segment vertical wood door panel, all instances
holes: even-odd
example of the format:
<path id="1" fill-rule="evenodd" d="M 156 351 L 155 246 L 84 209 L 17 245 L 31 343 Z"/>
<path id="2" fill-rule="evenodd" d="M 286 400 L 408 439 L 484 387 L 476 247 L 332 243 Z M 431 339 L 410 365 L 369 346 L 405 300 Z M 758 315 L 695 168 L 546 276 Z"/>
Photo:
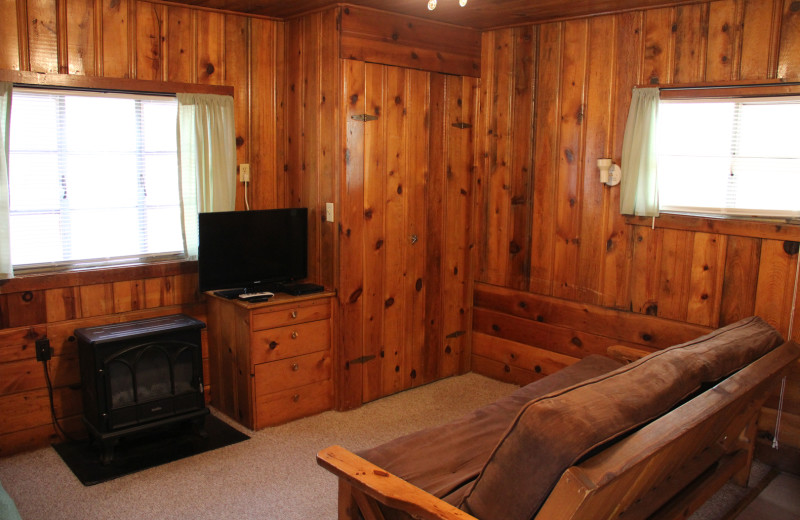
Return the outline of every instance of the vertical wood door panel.
<path id="1" fill-rule="evenodd" d="M 409 211 L 408 181 L 410 173 L 408 167 L 409 155 L 406 147 L 407 109 L 409 84 L 407 70 L 392 67 L 387 70 L 384 99 L 386 99 L 382 112 L 385 128 L 385 190 L 384 219 L 385 235 L 382 247 L 385 261 L 383 266 L 383 293 L 381 302 L 383 309 L 383 343 L 379 361 L 380 367 L 381 395 L 387 395 L 404 389 L 404 374 L 408 361 L 405 348 L 408 331 L 408 246 L 408 231 Z"/>
<path id="2" fill-rule="evenodd" d="M 410 388 L 416 382 L 420 368 L 419 351 L 426 338 L 426 306 L 425 261 L 424 254 L 427 241 L 426 210 L 426 199 L 429 162 L 429 133 L 419 129 L 426 129 L 433 125 L 430 115 L 430 74 L 422 71 L 409 71 L 407 111 L 409 116 L 404 138 L 408 152 L 408 225 L 406 233 L 408 279 L 406 285 L 406 293 L 407 333 L 405 343 L 405 351 L 406 365 L 402 368 L 404 379 L 404 388 Z"/>
<path id="3" fill-rule="evenodd" d="M 341 233 L 340 323 L 343 372 L 340 383 L 341 408 L 349 407 L 446 376 L 464 372 L 468 367 L 469 314 L 472 225 L 472 185 L 475 159 L 474 132 L 478 84 L 474 79 L 348 60 L 343 62 L 345 115 L 345 146 Z"/>
<path id="4" fill-rule="evenodd" d="M 341 186 L 340 239 L 340 283 L 338 297 L 340 309 L 338 366 L 334 368 L 337 386 L 336 397 L 338 410 L 358 407 L 362 402 L 363 363 L 351 362 L 363 356 L 363 269 L 364 265 L 363 254 L 364 152 L 364 123 L 351 118 L 365 112 L 365 63 L 353 60 L 342 60 L 342 102 L 344 120 L 342 124 L 344 151 L 342 158 L 343 181 Z"/>
<path id="5" fill-rule="evenodd" d="M 387 70 L 382 65 L 366 64 L 366 114 L 377 117 L 377 120 L 363 123 L 364 129 L 364 200 L 363 204 L 364 236 L 364 285 L 363 298 L 364 356 L 372 356 L 375 360 L 364 364 L 363 401 L 370 401 L 381 396 L 382 392 L 381 374 L 383 374 L 381 353 L 384 349 L 383 325 L 384 321 L 383 308 L 385 251 L 383 247 L 385 239 L 386 133 L 386 118 L 383 110 L 386 100 L 385 82 Z"/>

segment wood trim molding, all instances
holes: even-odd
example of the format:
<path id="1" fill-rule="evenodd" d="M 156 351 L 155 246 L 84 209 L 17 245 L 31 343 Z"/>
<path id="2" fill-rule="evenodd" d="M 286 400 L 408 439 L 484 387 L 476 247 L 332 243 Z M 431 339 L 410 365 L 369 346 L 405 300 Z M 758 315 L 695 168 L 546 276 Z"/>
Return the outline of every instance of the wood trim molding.
<path id="1" fill-rule="evenodd" d="M 723 98 L 789 96 L 800 94 L 800 83 L 786 83 L 777 82 L 768 84 L 732 85 L 721 85 L 689 87 L 685 86 L 672 88 L 666 88 L 660 87 L 660 98 L 663 100 L 686 99 Z"/>
<path id="2" fill-rule="evenodd" d="M 630 225 L 709 233 L 767 239 L 780 240 L 800 241 L 800 225 L 781 221 L 766 221 L 716 217 L 707 217 L 673 214 L 662 214 L 658 218 L 647 217 L 625 216 L 625 222 Z"/>
<path id="3" fill-rule="evenodd" d="M 112 78 L 67 74 L 44 74 L 26 71 L 0 70 L 0 81 L 34 86 L 125 91 L 163 93 L 185 93 L 225 95 L 234 96 L 234 86 L 153 81 L 124 78 Z"/>
<path id="4" fill-rule="evenodd" d="M 635 85 L 634 88 L 658 88 L 664 90 L 672 89 L 677 90 L 728 88 L 740 87 L 744 88 L 761 87 L 772 87 L 784 85 L 800 85 L 796 80 L 780 78 L 775 79 L 745 80 L 713 81 L 715 82 L 697 82 L 675 83 L 656 84 L 644 83 Z"/>
<path id="5" fill-rule="evenodd" d="M 0 294 L 7 294 L 28 291 L 44 290 L 65 287 L 88 285 L 177 275 L 195 273 L 198 269 L 196 261 L 175 261 L 120 267 L 88 269 L 83 271 L 68 271 L 57 273 L 48 273 L 29 275 L 24 275 L 7 280 L 0 280 Z"/>

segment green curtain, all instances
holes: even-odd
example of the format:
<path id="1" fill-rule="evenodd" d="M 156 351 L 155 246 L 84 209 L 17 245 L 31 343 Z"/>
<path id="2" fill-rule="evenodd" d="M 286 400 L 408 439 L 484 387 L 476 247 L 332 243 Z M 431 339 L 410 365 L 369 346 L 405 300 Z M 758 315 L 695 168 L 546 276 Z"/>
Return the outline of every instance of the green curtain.
<path id="1" fill-rule="evenodd" d="M 634 215 L 655 217 L 659 215 L 658 200 L 658 184 L 656 158 L 656 136 L 659 99 L 659 90 L 655 88 L 634 88 L 633 95 L 624 134 L 621 164 L 622 176 L 621 182 L 620 205 L 621 213 Z"/>
<path id="2" fill-rule="evenodd" d="M 196 258 L 198 241 L 197 214 L 201 212 L 231 211 L 235 209 L 236 179 L 236 153 L 233 97 L 203 94 L 177 94 L 179 106 L 178 115 L 178 151 L 180 168 L 181 204 L 187 255 Z"/>
<path id="3" fill-rule="evenodd" d="M 9 82 L 0 82 L 0 279 L 13 278 L 13 268 L 11 260 L 10 244 L 9 179 L 8 173 L 9 167 L 9 146 L 10 138 L 9 134 L 12 90 L 13 85 Z"/>

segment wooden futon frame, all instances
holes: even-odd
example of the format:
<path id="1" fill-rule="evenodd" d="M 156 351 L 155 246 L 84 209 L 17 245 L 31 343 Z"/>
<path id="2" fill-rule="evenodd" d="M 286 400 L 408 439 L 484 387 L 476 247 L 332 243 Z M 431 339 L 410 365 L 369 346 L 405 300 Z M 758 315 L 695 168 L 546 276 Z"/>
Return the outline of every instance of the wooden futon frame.
<path id="1" fill-rule="evenodd" d="M 665 519 L 686 518 L 730 479 L 742 486 L 746 486 L 753 457 L 758 413 L 800 351 L 797 344 L 788 341 L 711 388 L 584 461 L 567 468 L 534 518 L 538 520 L 573 519 Z M 339 477 L 339 499 L 338 514 L 340 520 L 380 520 L 385 518 L 377 503 L 406 512 L 416 519 L 470 519 L 474 517 L 393 475 L 339 446 L 331 446 L 317 453 L 318 463 Z M 624 347 L 612 347 L 609 352 L 613 357 L 630 361 L 640 356 L 640 352 Z"/>

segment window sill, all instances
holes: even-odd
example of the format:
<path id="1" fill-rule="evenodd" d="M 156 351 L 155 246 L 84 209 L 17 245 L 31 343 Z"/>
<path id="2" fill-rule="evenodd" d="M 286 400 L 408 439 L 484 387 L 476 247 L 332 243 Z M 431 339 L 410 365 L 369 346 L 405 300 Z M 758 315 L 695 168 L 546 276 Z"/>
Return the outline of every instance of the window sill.
<path id="1" fill-rule="evenodd" d="M 6 294 L 27 291 L 45 290 L 66 287 L 89 285 L 159 277 L 195 273 L 197 272 L 197 261 L 182 260 L 165 262 L 141 264 L 122 267 L 114 267 L 67 271 L 55 273 L 45 273 L 21 275 L 9 280 L 0 280 L 0 294 Z"/>
<path id="2" fill-rule="evenodd" d="M 669 229 L 727 235 L 731 235 L 779 240 L 800 241 L 800 225 L 787 223 L 782 221 L 766 221 L 719 217 L 707 217 L 671 214 L 663 214 L 654 221 L 652 217 L 625 216 L 626 224 L 649 227 L 653 226 L 660 229 Z"/>

